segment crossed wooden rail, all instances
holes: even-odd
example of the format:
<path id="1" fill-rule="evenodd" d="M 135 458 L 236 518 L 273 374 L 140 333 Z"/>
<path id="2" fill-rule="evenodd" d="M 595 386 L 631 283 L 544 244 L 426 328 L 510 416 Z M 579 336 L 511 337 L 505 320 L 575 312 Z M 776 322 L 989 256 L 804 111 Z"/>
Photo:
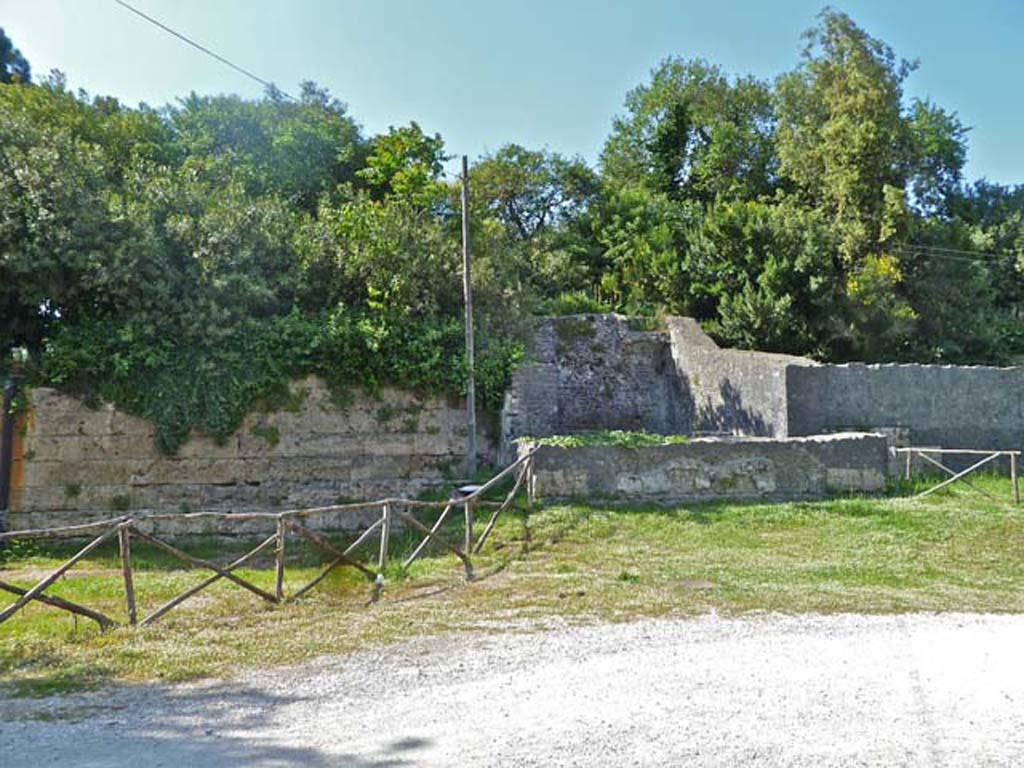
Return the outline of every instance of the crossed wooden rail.
<path id="1" fill-rule="evenodd" d="M 1020 493 L 1018 473 L 1018 462 L 1021 452 L 1014 450 L 989 450 L 932 448 L 911 446 L 895 449 L 897 454 L 905 455 L 905 479 L 910 480 L 912 476 L 912 469 L 914 457 L 922 459 L 950 476 L 936 485 L 918 494 L 913 498 L 921 498 L 929 495 L 956 482 L 960 482 L 994 501 L 999 501 L 993 495 L 971 483 L 965 477 L 1001 456 L 1008 456 L 1010 465 L 1011 491 L 1015 505 L 1020 503 Z M 983 456 L 983 457 L 962 471 L 956 471 L 933 456 L 945 457 L 947 455 Z"/>
<path id="2" fill-rule="evenodd" d="M 204 512 L 148 515 L 141 517 L 124 516 L 80 525 L 0 533 L 0 540 L 70 537 L 101 529 L 102 531 L 65 562 L 28 590 L 0 579 L 0 590 L 18 595 L 18 599 L 0 612 L 1 624 L 34 600 L 93 620 L 104 630 L 120 626 L 120 622 L 98 611 L 63 598 L 44 594 L 55 582 L 98 547 L 116 536 L 118 540 L 128 626 L 147 626 L 222 578 L 275 605 L 297 600 L 318 585 L 334 569 L 344 565 L 359 571 L 374 585 L 373 601 L 378 599 L 383 585 L 391 531 L 396 519 L 424 536 L 401 566 L 406 571 L 433 540 L 455 554 L 464 565 L 467 581 L 475 578 L 471 556 L 480 552 L 503 511 L 507 510 L 525 483 L 529 489 L 533 468 L 532 450 L 466 495 L 439 502 L 399 499 L 388 499 L 324 507 L 288 510 L 278 513 L 244 513 Z M 242 556 L 223 566 L 187 553 L 139 527 L 156 521 L 193 520 L 201 518 L 218 518 L 234 522 L 262 519 L 276 521 L 276 531 Z M 131 545 L 136 538 L 192 565 L 213 571 L 212 575 L 175 596 L 139 620 L 136 601 Z M 381 515 L 368 526 L 343 550 L 298 521 L 317 515 L 340 514 L 379 508 Z M 285 594 L 286 545 L 289 534 L 302 538 L 329 558 L 327 563 L 309 582 L 289 595 Z M 254 557 L 272 546 L 275 557 L 275 585 L 273 593 L 263 589 L 234 572 Z M 441 535 L 442 526 L 453 509 L 462 505 L 465 519 L 465 538 L 461 548 Z M 379 535 L 379 548 L 375 571 L 353 556 L 356 549 Z M 501 503 L 484 501 L 482 497 L 515 472 L 516 478 L 510 491 Z M 478 538 L 474 539 L 473 520 L 476 507 L 495 508 Z M 437 520 L 428 528 L 408 510 L 443 508 Z"/>

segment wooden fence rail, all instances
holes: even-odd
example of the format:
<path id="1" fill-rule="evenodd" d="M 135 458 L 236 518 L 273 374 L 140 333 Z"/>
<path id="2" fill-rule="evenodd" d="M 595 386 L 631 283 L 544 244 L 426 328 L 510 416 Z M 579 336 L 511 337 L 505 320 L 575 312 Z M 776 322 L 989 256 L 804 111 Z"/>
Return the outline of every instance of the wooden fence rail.
<path id="1" fill-rule="evenodd" d="M 522 487 L 532 488 L 533 454 L 532 450 L 467 495 L 436 502 L 396 498 L 271 513 L 256 512 L 235 514 L 228 512 L 160 513 L 141 517 L 121 516 L 86 524 L 0 533 L 0 542 L 16 539 L 69 538 L 87 534 L 93 537 L 69 559 L 28 590 L 0 580 L 0 590 L 19 597 L 0 612 L 0 624 L 34 601 L 94 620 L 103 631 L 123 624 L 96 610 L 44 592 L 94 550 L 111 539 L 117 537 L 125 604 L 125 625 L 146 627 L 222 578 L 276 606 L 297 600 L 318 585 L 336 568 L 343 566 L 357 570 L 373 584 L 373 601 L 380 597 L 389 556 L 389 543 L 393 524 L 398 520 L 423 536 L 410 555 L 399 566 L 406 571 L 433 541 L 455 554 L 464 565 L 467 582 L 475 578 L 471 556 L 480 552 L 501 514 L 509 508 Z M 151 522 L 192 520 L 214 518 L 235 522 L 261 520 L 274 521 L 276 531 L 256 546 L 224 566 L 190 554 L 141 528 Z M 163 603 L 142 619 L 138 619 L 132 547 L 135 538 L 194 567 L 210 570 L 212 574 Z M 337 515 L 377 508 L 381 514 L 342 549 L 298 521 L 314 515 Z M 322 569 L 306 584 L 286 595 L 287 541 L 289 534 L 303 539 L 329 559 Z M 268 548 L 273 548 L 275 571 L 273 592 L 267 591 L 234 572 Z M 453 507 L 463 505 L 465 517 L 465 536 L 461 548 L 442 536 L 442 527 Z M 355 557 L 353 552 L 376 537 L 380 542 L 374 570 Z M 518 470 L 513 486 L 502 502 L 485 502 L 482 497 Z M 474 540 L 473 518 L 476 507 L 494 508 L 480 536 Z M 443 509 L 431 528 L 415 517 L 409 509 Z"/>
<path id="2" fill-rule="evenodd" d="M 1009 457 L 1012 496 L 1015 504 L 1020 504 L 1020 494 L 1018 472 L 1018 462 L 1021 452 L 1014 450 L 953 449 L 918 447 L 904 447 L 896 449 L 896 453 L 905 455 L 905 479 L 910 480 L 912 476 L 913 458 L 921 458 L 950 476 L 936 485 L 917 494 L 914 498 L 922 498 L 954 483 L 959 482 L 994 501 L 999 501 L 993 495 L 971 483 L 966 477 L 977 470 L 1002 456 Z M 934 457 L 947 455 L 983 456 L 968 468 L 958 472 Z"/>

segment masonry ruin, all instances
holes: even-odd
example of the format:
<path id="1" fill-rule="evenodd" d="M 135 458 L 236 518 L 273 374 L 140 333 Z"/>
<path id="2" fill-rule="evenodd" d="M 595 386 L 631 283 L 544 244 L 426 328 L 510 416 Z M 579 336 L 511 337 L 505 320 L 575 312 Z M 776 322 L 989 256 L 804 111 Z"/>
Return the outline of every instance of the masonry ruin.
<path id="1" fill-rule="evenodd" d="M 667 317 L 664 330 L 646 330 L 627 318 L 615 315 L 583 315 L 545 320 L 530 361 L 515 372 L 502 417 L 502 452 L 506 452 L 517 437 L 572 433 L 594 429 L 634 429 L 663 434 L 726 435 L 782 438 L 855 431 L 885 434 L 901 444 L 1018 451 L 1024 441 L 1024 367 L 1007 367 L 901 364 L 826 364 L 796 356 L 720 348 L 692 318 Z"/>
<path id="2" fill-rule="evenodd" d="M 655 449 L 642 460 L 622 449 L 575 453 L 547 449 L 537 456 L 538 488 L 548 496 L 628 494 L 638 498 L 684 501 L 711 498 L 792 498 L 817 496 L 837 491 L 878 491 L 891 471 L 889 447 L 904 444 L 1017 451 L 1024 440 L 1024 369 L 977 366 L 825 364 L 801 357 L 720 348 L 692 318 L 672 317 L 658 329 L 643 320 L 605 313 L 541 319 L 527 358 L 513 376 L 496 433 L 481 435 L 481 460 L 506 464 L 517 457 L 521 439 L 613 429 L 694 436 L 687 444 Z M 52 390 L 32 390 L 30 411 L 22 415 L 14 447 L 11 502 L 5 525 L 11 530 L 87 521 L 129 509 L 135 514 L 203 509 L 240 512 L 326 504 L 447 487 L 460 474 L 465 442 L 463 403 L 396 390 L 360 395 L 344 407 L 333 403 L 325 385 L 313 378 L 292 383 L 300 405 L 290 411 L 252 414 L 224 444 L 196 435 L 174 456 L 162 456 L 154 446 L 152 425 L 107 406 L 96 409 Z M 592 457 L 590 469 L 578 463 Z"/>

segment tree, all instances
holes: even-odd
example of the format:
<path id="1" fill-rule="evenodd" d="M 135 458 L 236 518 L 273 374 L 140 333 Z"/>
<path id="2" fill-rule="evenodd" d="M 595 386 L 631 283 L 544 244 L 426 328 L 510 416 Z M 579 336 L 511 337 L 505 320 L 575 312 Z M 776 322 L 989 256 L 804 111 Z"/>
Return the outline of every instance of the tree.
<path id="1" fill-rule="evenodd" d="M 770 192 L 774 186 L 775 158 L 771 139 L 774 121 L 769 85 L 750 77 L 729 79 L 717 67 L 699 59 L 668 58 L 652 73 L 650 82 L 631 90 L 626 97 L 626 113 L 614 119 L 612 132 L 602 152 L 601 165 L 604 178 L 613 185 L 643 184 L 674 199 L 690 199 L 709 202 L 719 196 L 730 199 L 751 199 Z"/>
<path id="2" fill-rule="evenodd" d="M 144 167 L 161 159 L 160 145 L 169 138 L 154 114 L 133 111 L 127 114 L 105 102 L 101 108 L 67 91 L 60 76 L 33 87 L 0 86 L 0 293 L 5 310 L 0 316 L 0 340 L 38 348 L 55 320 L 69 321 L 83 312 L 101 312 L 124 301 L 138 300 L 129 287 L 145 277 L 134 268 L 148 250 L 144 248 L 134 253 L 120 250 L 132 226 L 124 216 L 111 216 L 111 205 Z"/>
<path id="3" fill-rule="evenodd" d="M 522 241 L 528 241 L 568 222 L 594 201 L 599 187 L 596 175 L 581 158 L 568 159 L 547 151 L 532 151 L 515 144 L 511 144 L 482 159 L 473 166 L 471 190 L 475 200 L 487 213 L 495 217 L 508 227 L 512 235 Z"/>
<path id="4" fill-rule="evenodd" d="M 597 238 L 601 248 L 603 268 L 599 278 L 600 296 L 618 310 L 629 312 L 650 312 L 663 305 L 681 313 L 706 317 L 713 311 L 712 307 L 702 307 L 689 301 L 691 281 L 685 267 L 685 233 L 702 215 L 699 204 L 681 204 L 643 185 L 632 185 L 610 189 L 600 204 Z"/>
<path id="5" fill-rule="evenodd" d="M 408 126 L 398 128 L 390 127 L 387 133 L 376 136 L 370 141 L 366 164 L 357 174 L 377 200 L 394 196 L 430 203 L 443 194 L 443 165 L 450 157 L 444 153 L 444 143 L 439 133 L 431 136 L 424 133 L 415 121 Z"/>
<path id="6" fill-rule="evenodd" d="M 910 190 L 917 209 L 923 216 L 949 218 L 953 216 L 956 199 L 961 193 L 963 167 L 966 161 L 967 147 L 966 135 L 968 130 L 960 121 L 955 113 L 950 113 L 929 101 L 916 100 L 913 104 L 909 118 L 913 152 L 913 159 L 911 167 Z"/>
<path id="7" fill-rule="evenodd" d="M 29 63 L 19 50 L 15 48 L 12 41 L 5 34 L 4 29 L 0 26 L 0 84 L 26 84 L 31 82 L 31 73 Z"/>
<path id="8" fill-rule="evenodd" d="M 493 292 L 503 291 L 506 303 L 520 299 L 546 299 L 577 288 L 591 280 L 592 237 L 588 230 L 590 209 L 597 199 L 600 187 L 597 175 L 581 158 L 569 158 L 544 150 L 531 150 L 511 143 L 474 164 L 470 172 L 470 203 L 475 224 L 473 246 L 479 274 L 490 282 Z M 520 294 L 513 300 L 510 293 Z"/>
<path id="9" fill-rule="evenodd" d="M 356 182 L 355 172 L 363 165 L 366 147 L 358 125 L 348 116 L 346 106 L 312 82 L 304 82 L 299 102 L 288 101 L 271 91 L 259 101 L 247 101 L 235 96 L 206 97 L 192 94 L 168 112 L 169 122 L 183 157 L 202 158 L 202 169 L 215 169 L 219 165 L 225 165 L 245 173 L 250 194 L 279 193 L 303 210 L 314 211 L 322 194 L 334 192 L 339 186 Z"/>
<path id="10" fill-rule="evenodd" d="M 849 16 L 828 8 L 820 14 L 820 25 L 805 33 L 804 62 L 793 72 L 780 77 L 776 85 L 778 126 L 776 136 L 781 174 L 792 182 L 804 202 L 827 212 L 839 237 L 841 251 L 848 265 L 857 265 L 870 254 L 879 254 L 902 234 L 897 226 L 902 196 L 913 165 L 912 134 L 902 110 L 902 83 L 916 65 L 897 59 L 891 48 L 859 28 Z"/>

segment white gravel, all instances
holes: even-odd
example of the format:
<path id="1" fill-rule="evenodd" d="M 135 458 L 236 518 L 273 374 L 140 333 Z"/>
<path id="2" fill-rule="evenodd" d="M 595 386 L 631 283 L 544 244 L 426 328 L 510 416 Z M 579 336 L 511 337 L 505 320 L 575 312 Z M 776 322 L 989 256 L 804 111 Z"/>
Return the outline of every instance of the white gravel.
<path id="1" fill-rule="evenodd" d="M 91 694 L 0 703 L 0 767 L 30 766 L 222 768 L 231 766 L 727 766 L 1011 766 L 1024 764 L 1024 616 L 918 615 L 893 616 L 753 616 L 735 620 L 716 617 L 424 639 L 223 682 L 181 686 L 135 686 Z"/>

